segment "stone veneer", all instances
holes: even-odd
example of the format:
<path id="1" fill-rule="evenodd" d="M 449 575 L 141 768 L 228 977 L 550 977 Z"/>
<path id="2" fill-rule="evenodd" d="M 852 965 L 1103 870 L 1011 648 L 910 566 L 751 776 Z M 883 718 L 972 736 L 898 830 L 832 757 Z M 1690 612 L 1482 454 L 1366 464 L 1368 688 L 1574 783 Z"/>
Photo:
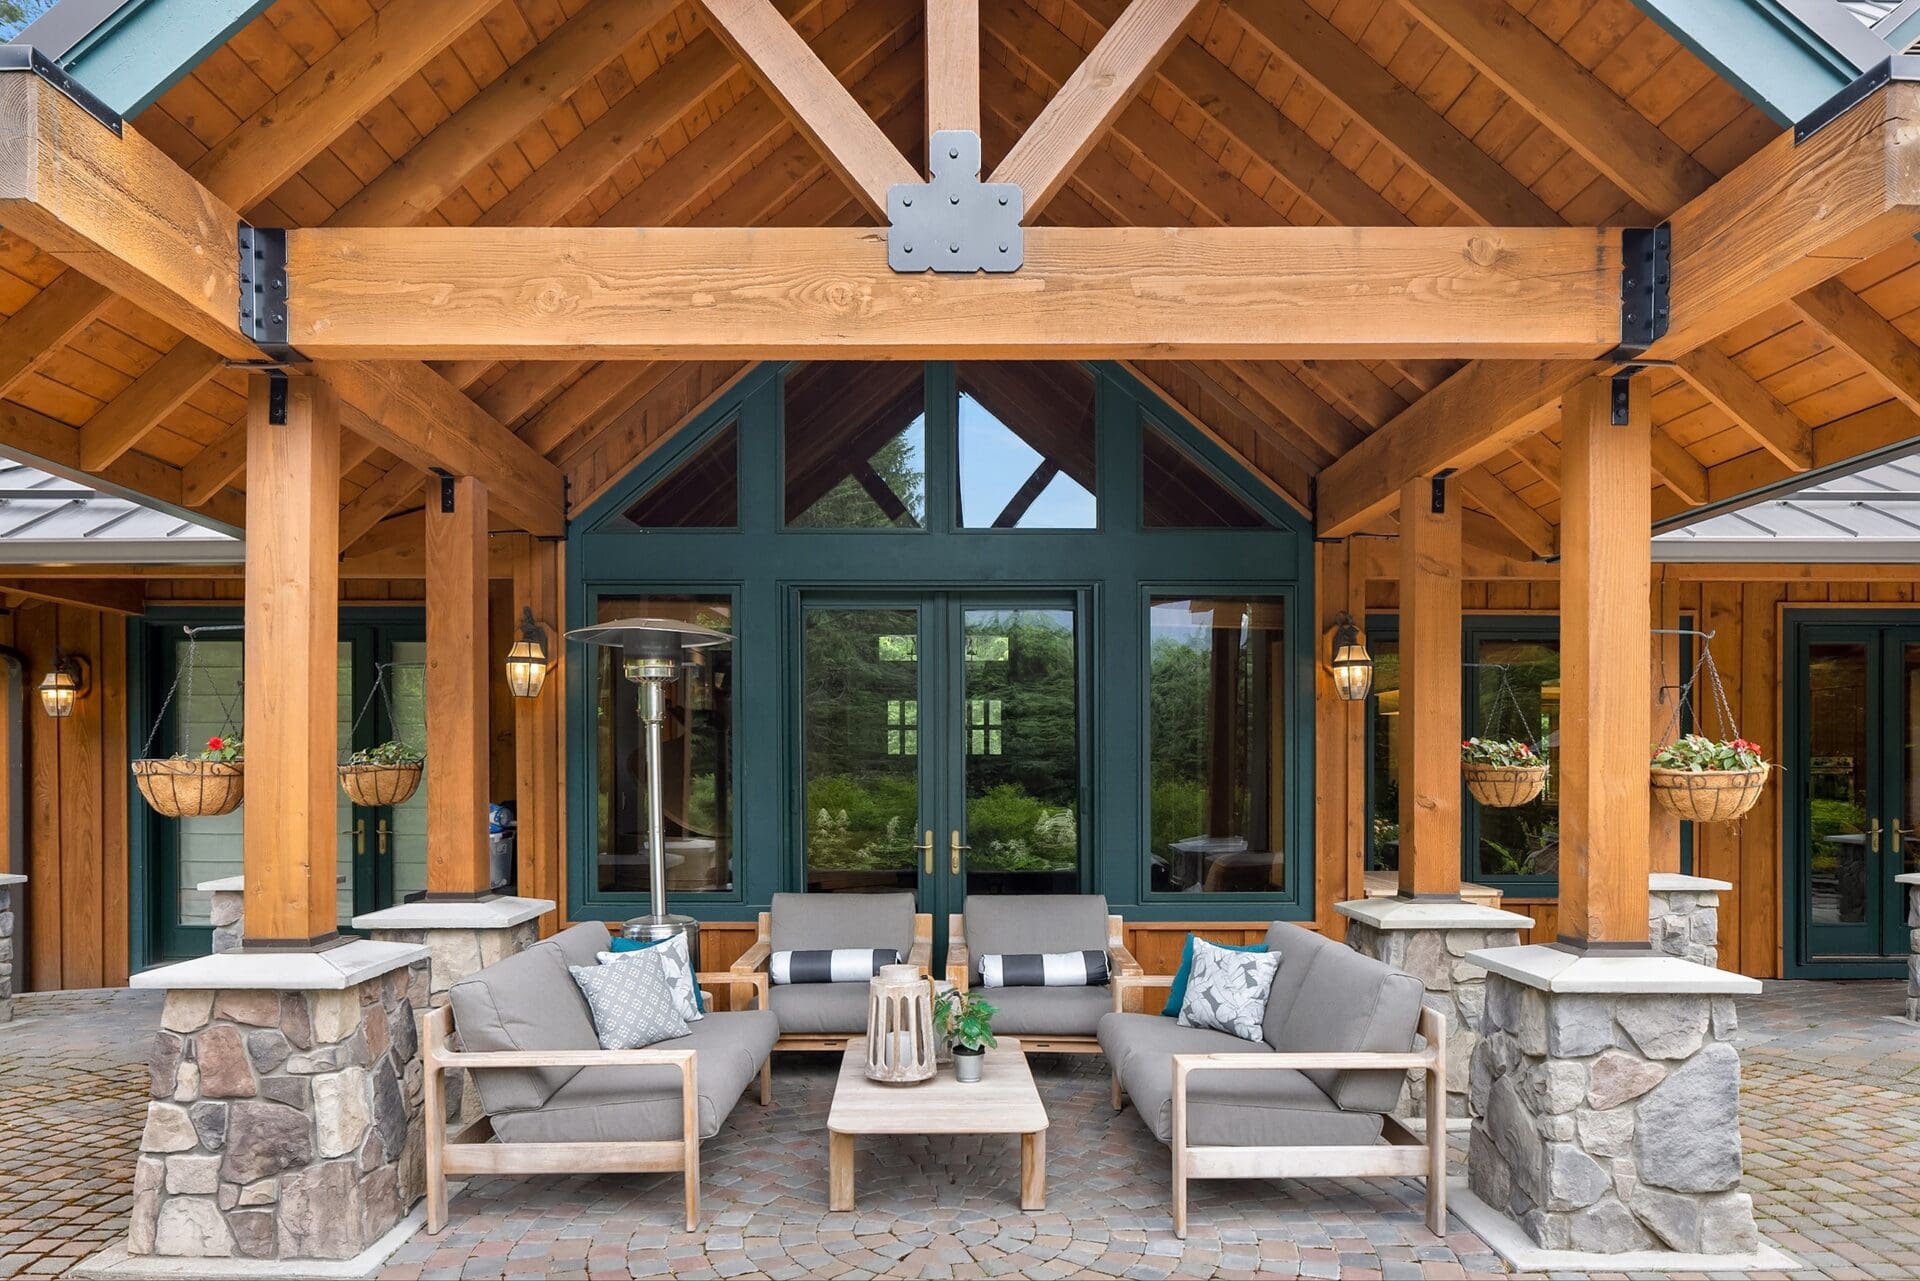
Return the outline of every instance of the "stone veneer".
<path id="1" fill-rule="evenodd" d="M 1705 966 L 1717 968 L 1719 895 L 1732 889 L 1730 882 L 1673 873 L 1653 873 L 1649 881 L 1649 941 L 1657 951 Z"/>
<path id="2" fill-rule="evenodd" d="M 130 1255 L 174 1258 L 345 1259 L 361 1253 L 398 1224 L 424 1189 L 424 1132 L 419 1120 L 424 1085 L 415 1013 L 428 1000 L 428 962 L 422 950 L 357 941 L 326 952 L 209 957 L 137 976 L 135 985 L 168 989 L 150 1065 L 150 1100 L 136 1168 L 128 1245 Z M 313 972 L 334 976 L 345 986 L 313 990 Z M 297 975 L 277 986 L 271 977 L 284 968 Z M 232 974 L 235 986 L 216 985 L 220 974 Z"/>
<path id="3" fill-rule="evenodd" d="M 20 891 L 28 878 L 17 874 L 0 874 L 0 1024 L 10 1022 L 13 1016 L 13 1000 L 15 984 L 18 925 L 24 914 Z"/>
<path id="4" fill-rule="evenodd" d="M 1575 956 L 1542 946 L 1476 955 L 1491 970 L 1481 1034 L 1472 1065 L 1472 1090 L 1478 1106 L 1469 1147 L 1469 1185 L 1481 1202 L 1512 1217 L 1542 1248 L 1611 1253 L 1659 1249 L 1706 1254 L 1751 1253 L 1760 1247 L 1749 1195 L 1741 1190 L 1742 1160 L 1739 1120 L 1740 1055 L 1728 1041 L 1737 1025 L 1732 993 L 1759 990 L 1757 982 L 1664 957 Z"/>
<path id="5" fill-rule="evenodd" d="M 1906 996 L 1906 1018 L 1920 1024 L 1920 872 L 1898 875 L 1895 882 L 1906 886 L 1909 894 L 1907 921 L 1909 932 L 1908 982 Z"/>
<path id="6" fill-rule="evenodd" d="M 1445 1017 L 1447 1028 L 1447 1116 L 1463 1118 L 1473 1114 L 1468 1085 L 1470 1064 L 1485 1001 L 1486 970 L 1465 958 L 1474 950 L 1518 945 L 1520 929 L 1533 927 L 1530 917 L 1474 903 L 1371 898 L 1336 905 L 1336 910 L 1348 918 L 1345 940 L 1350 947 L 1418 978 L 1425 989 L 1422 1002 Z M 1425 1116 L 1425 1073 L 1411 1072 L 1395 1114 L 1405 1117 Z"/>

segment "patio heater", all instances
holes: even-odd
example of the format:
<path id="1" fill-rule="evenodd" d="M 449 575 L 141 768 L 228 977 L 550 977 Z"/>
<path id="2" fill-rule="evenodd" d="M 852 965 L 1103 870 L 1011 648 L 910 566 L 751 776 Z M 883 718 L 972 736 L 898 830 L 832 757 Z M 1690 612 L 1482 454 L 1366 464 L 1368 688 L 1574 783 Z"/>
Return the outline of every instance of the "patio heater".
<path id="1" fill-rule="evenodd" d="M 638 687 L 638 712 L 646 734 L 645 770 L 648 807 L 647 851 L 650 876 L 650 914 L 627 920 L 623 933 L 626 938 L 657 941 L 685 934 L 692 966 L 699 968 L 699 928 L 696 919 L 667 912 L 666 874 L 661 757 L 667 688 L 679 680 L 695 651 L 730 643 L 727 633 L 675 620 L 639 618 L 615 621 L 567 632 L 569 640 L 619 649 L 623 674 Z"/>

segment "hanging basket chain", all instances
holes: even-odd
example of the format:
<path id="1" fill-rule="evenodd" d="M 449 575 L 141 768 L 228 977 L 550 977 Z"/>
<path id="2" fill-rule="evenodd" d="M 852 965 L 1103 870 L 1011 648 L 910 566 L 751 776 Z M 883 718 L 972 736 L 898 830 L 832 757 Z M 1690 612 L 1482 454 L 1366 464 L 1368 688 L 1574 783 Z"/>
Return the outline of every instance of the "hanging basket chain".
<path id="1" fill-rule="evenodd" d="M 1712 700 L 1711 709 L 1720 738 L 1729 741 L 1740 736 L 1727 694 L 1711 650 L 1711 643 L 1717 634 L 1684 629 L 1654 629 L 1655 635 L 1670 634 L 1689 635 L 1700 639 L 1700 652 L 1691 671 L 1681 685 L 1667 725 L 1658 742 L 1663 747 L 1676 741 L 1682 712 L 1690 706 L 1696 687 L 1704 674 Z"/>
<path id="2" fill-rule="evenodd" d="M 388 681 L 388 672 L 395 664 L 388 662 L 376 663 L 373 685 L 354 720 L 342 752 L 341 764 L 347 764 L 353 750 L 352 744 L 357 741 L 359 728 L 367 713 L 372 707 L 376 694 L 380 699 L 388 719 L 389 732 L 393 731 L 399 723 L 392 701 Z"/>
<path id="3" fill-rule="evenodd" d="M 142 756 L 151 757 L 153 747 L 177 694 L 184 683 L 183 713 L 192 706 L 195 673 L 198 665 L 198 637 L 203 632 L 243 631 L 243 624 L 217 624 L 198 626 L 183 626 L 182 631 L 187 639 L 188 647 L 186 663 L 175 675 L 151 724 L 149 734 L 142 750 Z M 234 704 L 224 693 L 215 692 L 221 706 L 223 732 L 230 735 L 236 723 Z M 187 728 L 184 718 L 178 726 L 181 756 L 185 756 L 187 747 Z"/>
<path id="4" fill-rule="evenodd" d="M 1511 663 L 1471 663 L 1463 666 L 1476 669 L 1491 669 L 1497 672 L 1497 684 L 1493 709 L 1486 728 L 1491 731 L 1504 727 L 1509 714 L 1522 736 L 1539 756 L 1543 745 L 1538 736 L 1538 727 L 1532 725 L 1524 707 L 1518 698 L 1511 676 Z"/>

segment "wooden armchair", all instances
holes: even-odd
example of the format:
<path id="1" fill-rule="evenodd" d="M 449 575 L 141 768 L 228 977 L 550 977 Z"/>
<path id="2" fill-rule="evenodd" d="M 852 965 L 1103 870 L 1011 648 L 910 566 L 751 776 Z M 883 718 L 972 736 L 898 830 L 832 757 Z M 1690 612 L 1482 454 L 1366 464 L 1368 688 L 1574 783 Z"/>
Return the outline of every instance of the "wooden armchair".
<path id="1" fill-rule="evenodd" d="M 866 983 L 859 984 L 858 1010 L 854 1009 L 850 996 L 837 1019 L 829 1018 L 824 1026 L 816 1016 L 799 1028 L 787 1025 L 793 1017 L 791 993 L 798 993 L 801 1000 L 810 1001 L 826 993 L 822 989 L 854 988 L 854 984 L 806 984 L 771 989 L 786 999 L 775 998 L 768 1006 L 778 1015 L 787 1010 L 776 1050 L 842 1052 L 850 1040 L 866 1035 Z M 772 912 L 759 912 L 756 941 L 732 963 L 729 973 L 738 976 L 755 976 L 765 985 L 772 951 Z M 934 919 L 930 913 L 914 913 L 912 945 L 904 960 L 924 974 L 931 973 Z"/>
<path id="2" fill-rule="evenodd" d="M 1094 1031 L 1078 1029 L 1070 1030 L 1038 1031 L 1024 1022 L 1013 1033 L 1027 1052 L 1076 1053 L 1099 1053 L 1100 1047 Z M 1122 916 L 1108 914 L 1106 918 L 1106 945 L 1110 983 L 1141 976 L 1142 968 L 1125 944 L 1125 925 Z M 972 958 L 967 945 L 964 913 L 949 914 L 949 943 L 946 961 L 946 979 L 961 991 L 970 990 Z M 1045 993 L 1048 989 L 1017 989 L 1025 993 Z M 1058 992 L 1069 992 L 1073 989 L 1051 989 Z M 1030 998 L 1044 1001 L 1045 995 Z M 1016 989 L 1000 989 L 1009 993 Z"/>

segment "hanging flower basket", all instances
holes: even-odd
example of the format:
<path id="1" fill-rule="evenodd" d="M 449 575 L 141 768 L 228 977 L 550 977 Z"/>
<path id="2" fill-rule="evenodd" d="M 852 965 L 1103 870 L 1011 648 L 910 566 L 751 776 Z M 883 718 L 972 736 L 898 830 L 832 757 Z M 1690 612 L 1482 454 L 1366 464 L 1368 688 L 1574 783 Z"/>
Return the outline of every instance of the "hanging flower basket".
<path id="1" fill-rule="evenodd" d="M 344 792 L 355 805 L 365 807 L 386 807 L 402 804 L 413 796 L 422 778 L 424 759 L 422 754 L 400 743 L 391 741 L 374 748 L 355 752 L 339 768 L 340 781 Z"/>
<path id="2" fill-rule="evenodd" d="M 1700 823 L 1729 822 L 1741 818 L 1756 805 L 1772 769 L 1758 745 L 1743 739 L 1715 740 L 1699 735 L 1687 735 L 1660 751 L 1654 758 L 1649 772 L 1654 797 L 1662 806 L 1683 820 Z"/>
<path id="3" fill-rule="evenodd" d="M 1464 779 L 1470 793 L 1479 804 L 1493 808 L 1512 808 L 1527 804 L 1543 793 L 1548 777 L 1548 765 L 1532 745 L 1522 740 L 1474 737 L 1462 742 L 1462 766 Z"/>
<path id="4" fill-rule="evenodd" d="M 244 762 L 242 741 L 214 736 L 197 759 L 181 757 L 137 760 L 130 765 L 140 794 L 157 813 L 170 818 L 212 817 L 231 813 L 242 804 L 244 785 Z"/>

